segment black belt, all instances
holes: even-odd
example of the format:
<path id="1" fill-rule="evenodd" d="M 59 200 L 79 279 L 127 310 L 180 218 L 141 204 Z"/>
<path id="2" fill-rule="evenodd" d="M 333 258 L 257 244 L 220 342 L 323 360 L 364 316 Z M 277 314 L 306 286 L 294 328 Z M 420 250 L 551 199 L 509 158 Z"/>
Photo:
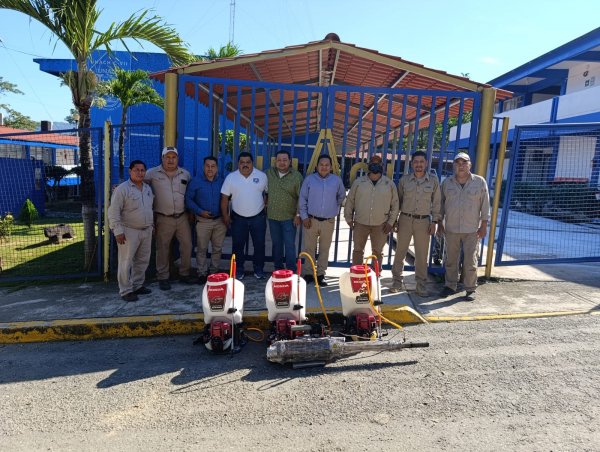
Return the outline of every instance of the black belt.
<path id="1" fill-rule="evenodd" d="M 417 219 L 421 219 L 430 218 L 430 215 L 416 215 L 403 212 L 401 212 L 401 215 L 404 215 L 413 218 Z"/>
<path id="2" fill-rule="evenodd" d="M 331 219 L 332 218 L 323 218 L 312 215 L 309 214 L 308 217 L 312 219 L 314 219 L 321 222 L 323 221 L 327 221 Z"/>
<path id="3" fill-rule="evenodd" d="M 257 214 L 253 216 L 246 217 L 246 216 L 239 215 L 239 214 L 232 210 L 232 214 L 233 216 L 245 219 L 251 219 L 255 218 L 264 214 L 264 209 Z"/>
<path id="4" fill-rule="evenodd" d="M 208 218 L 202 217 L 201 215 L 197 215 L 198 218 L 213 220 L 219 219 L 221 216 L 222 215 L 212 216 Z"/>
<path id="5" fill-rule="evenodd" d="M 159 212 L 155 212 L 159 215 L 166 217 L 171 217 L 176 219 L 180 217 L 186 213 L 184 212 L 182 212 L 177 214 L 167 215 Z"/>

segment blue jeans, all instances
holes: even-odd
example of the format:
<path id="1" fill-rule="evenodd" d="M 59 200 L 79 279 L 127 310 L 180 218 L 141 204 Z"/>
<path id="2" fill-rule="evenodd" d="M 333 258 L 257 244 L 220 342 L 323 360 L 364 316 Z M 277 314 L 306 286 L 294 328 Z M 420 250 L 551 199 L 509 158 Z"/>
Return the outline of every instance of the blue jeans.
<path id="1" fill-rule="evenodd" d="M 293 223 L 293 220 L 284 220 L 282 221 L 269 219 L 269 226 L 272 243 L 272 255 L 275 269 L 284 269 L 284 249 L 285 251 L 285 264 L 287 269 L 295 271 L 297 255 L 295 242 L 296 236 L 296 228 Z"/>
<path id="2" fill-rule="evenodd" d="M 264 271 L 265 253 L 266 217 L 264 211 L 253 217 L 243 217 L 238 215 L 232 211 L 232 220 L 231 229 L 233 254 L 235 252 L 238 271 L 243 271 L 246 258 L 245 249 L 248 242 L 248 235 L 251 235 L 254 250 L 253 259 L 254 272 L 260 272 Z"/>

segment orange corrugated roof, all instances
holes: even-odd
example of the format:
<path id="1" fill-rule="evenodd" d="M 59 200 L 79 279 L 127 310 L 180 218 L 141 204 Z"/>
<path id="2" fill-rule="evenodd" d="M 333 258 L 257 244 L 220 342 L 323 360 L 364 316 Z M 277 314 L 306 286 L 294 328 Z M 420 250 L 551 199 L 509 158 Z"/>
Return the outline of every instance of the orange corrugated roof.
<path id="1" fill-rule="evenodd" d="M 432 89 L 468 91 L 474 91 L 491 85 L 475 82 L 461 76 L 457 76 L 394 56 L 332 39 L 326 39 L 321 41 L 317 41 L 249 54 L 209 61 L 201 61 L 151 74 L 152 77 L 162 81 L 165 73 L 169 72 L 190 75 L 200 75 L 210 77 L 285 83 L 315 84 L 319 71 L 319 62 L 328 61 L 330 51 L 339 54 L 335 77 L 332 84 L 362 86 L 390 87 L 391 83 L 406 72 L 414 74 L 411 81 L 401 82 L 394 87 L 403 88 Z M 510 98 L 511 93 L 504 90 L 497 90 L 498 99 Z M 252 66 L 259 68 L 257 75 Z"/>
<path id="2" fill-rule="evenodd" d="M 77 136 L 68 135 L 59 133 L 42 133 L 0 125 L 0 139 L 9 139 L 13 140 L 37 142 L 52 144 L 59 144 L 67 146 L 78 146 L 79 140 Z"/>
<path id="3" fill-rule="evenodd" d="M 492 86 L 405 60 L 399 57 L 341 42 L 334 38 L 212 61 L 201 61 L 152 74 L 153 79 L 164 80 L 165 73 L 173 73 L 218 78 L 313 86 L 348 86 L 377 87 L 424 90 L 473 92 Z M 309 96 L 307 92 L 299 94 L 297 108 L 304 112 L 310 104 L 311 116 L 307 125 L 305 115 L 297 116 L 296 133 L 301 135 L 307 126 L 314 128 L 318 121 L 318 96 Z M 363 115 L 359 120 L 360 94 L 350 93 L 350 116 L 356 121 L 371 122 L 376 102 L 374 95 L 364 94 Z M 377 100 L 376 135 L 385 134 L 389 98 L 381 97 Z M 346 94 L 336 95 L 334 124 L 342 125 L 346 106 Z M 403 105 L 393 99 L 389 124 L 393 130 L 400 126 Z M 420 128 L 428 127 L 433 98 L 422 98 Z M 265 93 L 257 91 L 255 97 L 256 126 L 264 127 L 259 115 L 267 104 Z M 251 93 L 247 90 L 242 92 L 239 101 L 243 115 L 249 118 L 251 107 Z M 284 122 L 288 119 L 293 107 L 292 92 L 283 92 Z M 416 110 L 411 104 L 416 97 L 408 95 L 406 121 L 415 120 Z M 444 116 L 445 99 L 436 99 L 435 105 L 437 122 Z M 234 91 L 228 91 L 228 104 L 235 108 L 238 104 L 238 94 Z M 459 116 L 459 102 L 450 102 L 449 116 Z M 496 89 L 496 98 L 500 100 L 511 97 L 511 92 Z M 279 90 L 272 90 L 270 104 L 279 105 Z M 463 106 L 465 112 L 472 109 L 472 99 L 466 99 Z M 187 95 L 194 96 L 195 88 L 191 83 L 186 86 Z M 206 104 L 209 98 L 205 92 L 199 92 L 200 101 Z M 222 97 L 222 86 L 213 85 L 214 93 Z M 273 120 L 269 125 L 269 133 L 276 132 L 277 124 Z M 370 140 L 370 130 L 360 137 L 361 141 Z M 335 137 L 341 133 L 334 130 Z"/>

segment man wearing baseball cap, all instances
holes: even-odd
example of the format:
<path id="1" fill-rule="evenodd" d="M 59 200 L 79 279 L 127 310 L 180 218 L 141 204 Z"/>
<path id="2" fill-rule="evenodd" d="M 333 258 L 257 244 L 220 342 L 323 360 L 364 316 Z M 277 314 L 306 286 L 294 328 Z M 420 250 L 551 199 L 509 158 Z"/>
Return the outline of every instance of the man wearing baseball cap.
<path id="1" fill-rule="evenodd" d="M 345 204 L 344 211 L 345 220 L 353 233 L 353 246 L 352 261 L 354 265 L 363 263 L 365 245 L 370 236 L 372 253 L 381 265 L 383 249 L 399 213 L 399 207 L 398 192 L 393 182 L 388 177 L 383 175 L 383 166 L 381 156 L 373 155 L 369 162 L 367 175 L 357 178 L 352 185 Z"/>
<path id="2" fill-rule="evenodd" d="M 157 276 L 160 290 L 167 290 L 171 288 L 169 281 L 169 259 L 171 243 L 174 237 L 178 239 L 181 261 L 179 268 L 179 274 L 181 281 L 191 284 L 197 282 L 197 278 L 190 274 L 191 268 L 191 256 L 192 250 L 191 227 L 185 209 L 185 195 L 191 176 L 187 170 L 178 166 L 178 150 L 174 147 L 165 147 L 162 152 L 161 165 L 150 169 L 143 180 L 150 185 L 154 194 L 155 231 L 156 247 L 156 262 Z"/>
<path id="3" fill-rule="evenodd" d="M 464 256 L 463 266 L 464 286 L 466 293 L 465 300 L 474 301 L 477 284 L 477 267 L 479 242 L 487 233 L 487 227 L 490 216 L 490 210 L 488 186 L 484 178 L 471 173 L 471 159 L 467 153 L 460 152 L 454 157 L 453 168 L 454 174 L 443 181 L 441 188 L 442 194 L 442 212 L 444 224 L 439 227 L 440 234 L 445 231 L 447 259 L 445 265 L 445 286 L 440 296 L 446 297 L 457 292 L 460 252 L 462 246 Z"/>

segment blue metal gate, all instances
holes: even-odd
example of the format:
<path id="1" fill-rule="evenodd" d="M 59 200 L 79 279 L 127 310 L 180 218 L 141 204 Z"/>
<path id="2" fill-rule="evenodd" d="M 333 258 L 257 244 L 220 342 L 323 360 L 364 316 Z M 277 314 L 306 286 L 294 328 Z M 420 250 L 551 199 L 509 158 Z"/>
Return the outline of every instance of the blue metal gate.
<path id="1" fill-rule="evenodd" d="M 104 155 L 103 128 L 10 133 L 0 136 L 0 281 L 34 280 L 96 276 L 101 275 L 102 261 L 101 232 L 104 226 L 102 213 L 104 168 L 102 163 Z M 89 134 L 93 162 L 97 215 L 97 228 L 93 239 L 96 244 L 95 264 L 91 268 L 84 268 L 84 229 L 81 209 L 80 177 L 75 169 L 80 165 L 79 135 Z M 71 228 L 72 238 L 55 242 L 45 236 L 43 229 L 65 223 Z M 13 222 L 10 218 L 18 219 L 19 211 L 27 200 L 31 200 L 40 216 L 30 224 Z"/>
<path id="2" fill-rule="evenodd" d="M 267 169 L 278 149 L 290 150 L 294 166 L 304 174 L 313 169 L 310 164 L 314 152 L 335 155 L 334 165 L 338 164 L 344 182 L 349 188 L 352 168 L 358 162 L 365 161 L 375 153 L 380 153 L 387 163 L 386 172 L 396 183 L 408 169 L 405 164 L 410 153 L 420 149 L 427 152 L 433 170 L 442 177 L 450 173 L 452 158 L 459 150 L 466 151 L 475 159 L 476 134 L 465 133 L 460 141 L 463 114 L 472 110 L 471 130 L 477 130 L 481 93 L 448 91 L 435 91 L 378 87 L 297 85 L 179 75 L 178 144 L 182 162 L 194 175 L 200 171 L 202 159 L 208 155 L 219 157 L 220 171 L 224 174 L 236 169 L 237 154 L 244 150 L 251 152 L 259 169 Z M 330 258 L 332 265 L 349 265 L 351 258 L 351 237 L 345 223 L 337 219 L 335 241 Z M 458 139 L 452 147 L 448 147 L 450 125 L 456 125 Z M 391 264 L 393 252 L 390 236 L 390 247 L 384 253 L 387 257 L 387 266 Z"/>
<path id="3" fill-rule="evenodd" d="M 582 124 L 553 124 L 516 127 L 510 157 L 510 165 L 502 207 L 502 213 L 496 250 L 495 265 L 516 265 L 532 263 L 546 263 L 600 261 L 600 123 Z"/>

